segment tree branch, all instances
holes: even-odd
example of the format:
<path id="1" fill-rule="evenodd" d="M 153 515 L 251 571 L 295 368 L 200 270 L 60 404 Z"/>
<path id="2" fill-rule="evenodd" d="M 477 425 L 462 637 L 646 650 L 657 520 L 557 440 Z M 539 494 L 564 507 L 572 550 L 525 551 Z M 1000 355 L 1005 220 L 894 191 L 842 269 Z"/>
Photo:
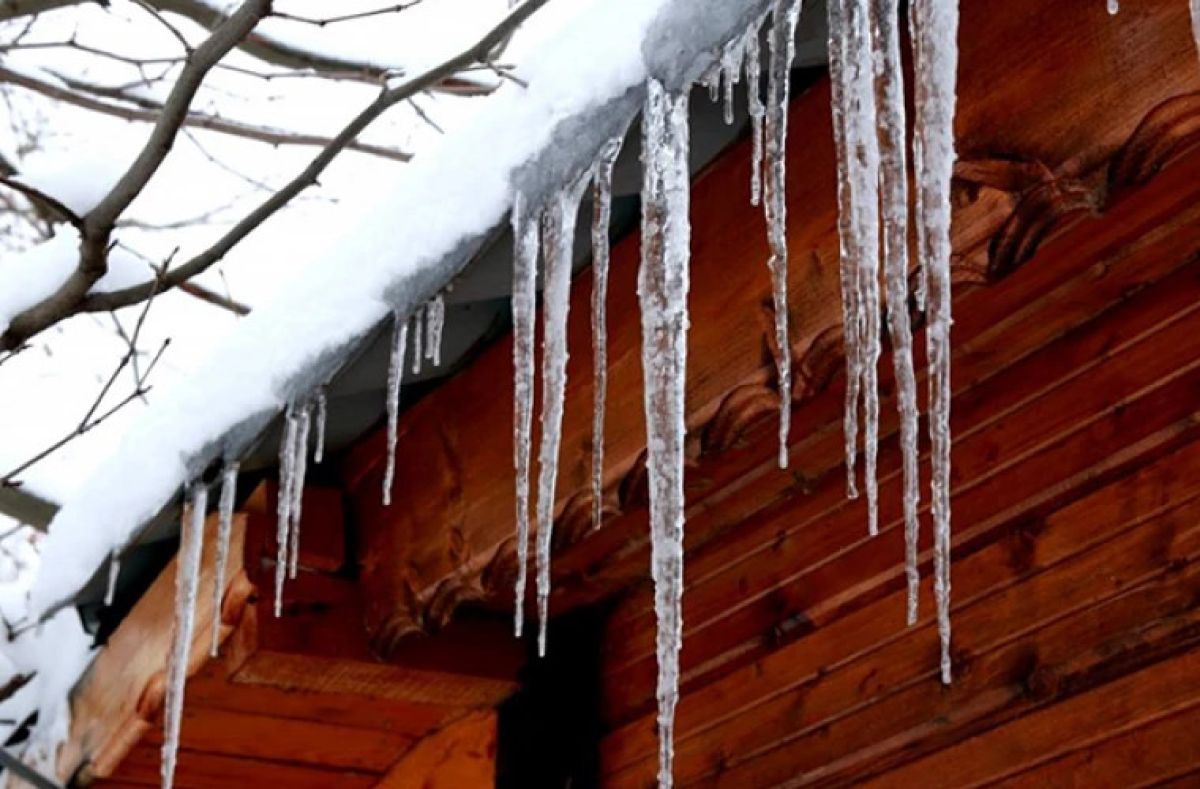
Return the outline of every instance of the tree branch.
<path id="1" fill-rule="evenodd" d="M 170 289 L 201 273 L 224 257 L 233 247 L 305 189 L 316 183 L 320 175 L 342 149 L 388 108 L 425 90 L 430 85 L 474 63 L 486 61 L 494 47 L 513 32 L 549 0 L 527 0 L 485 36 L 463 52 L 429 71 L 402 84 L 384 91 L 340 132 L 331 144 L 319 153 L 307 167 L 287 184 L 243 218 L 212 246 L 166 274 L 161 280 L 114 291 L 90 294 L 82 300 L 79 310 L 90 312 L 111 310 L 138 303 L 146 298 L 156 289 Z"/>
<path id="2" fill-rule="evenodd" d="M 0 82 L 9 83 L 74 106 L 130 121 L 156 122 L 161 118 L 164 105 L 156 100 L 134 94 L 123 88 L 111 88 L 60 75 L 54 75 L 60 84 L 47 80 L 39 80 L 27 73 L 15 71 L 0 65 Z M 182 125 L 276 145 L 293 145 L 313 147 L 326 147 L 332 140 L 327 137 L 250 124 L 189 110 L 184 117 Z M 355 141 L 348 149 L 402 162 L 411 160 L 411 155 L 403 151 Z M 119 101 L 133 106 L 123 106 L 113 101 Z"/>
<path id="3" fill-rule="evenodd" d="M 0 185 L 6 186 L 23 195 L 35 204 L 41 204 L 48 208 L 54 213 L 58 214 L 61 219 L 69 223 L 78 229 L 82 229 L 83 221 L 77 214 L 56 198 L 32 186 L 11 177 L 0 175 Z"/>
<path id="4" fill-rule="evenodd" d="M 11 348 L 50 325 L 73 313 L 91 288 L 107 271 L 107 258 L 112 231 L 121 214 L 144 188 L 159 168 L 169 152 L 203 79 L 216 63 L 238 44 L 271 9 L 271 0 L 245 0 L 238 9 L 193 51 L 166 100 L 157 122 L 143 148 L 131 166 L 93 209 L 84 217 L 81 230 L 80 259 L 75 270 L 54 294 L 16 315 L 0 339 L 0 348 Z"/>

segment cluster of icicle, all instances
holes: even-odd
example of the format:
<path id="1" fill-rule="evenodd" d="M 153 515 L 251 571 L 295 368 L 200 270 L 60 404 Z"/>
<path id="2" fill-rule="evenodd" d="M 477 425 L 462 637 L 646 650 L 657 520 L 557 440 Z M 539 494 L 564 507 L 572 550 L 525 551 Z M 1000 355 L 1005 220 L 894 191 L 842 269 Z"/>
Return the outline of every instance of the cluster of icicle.
<path id="1" fill-rule="evenodd" d="M 312 395 L 289 403 L 285 411 L 279 458 L 280 479 L 277 504 L 276 557 L 274 583 L 274 615 L 281 614 L 285 578 L 295 578 L 298 573 L 300 526 L 310 439 L 315 463 L 322 462 L 325 450 L 326 392 L 323 386 Z M 208 491 L 206 484 L 198 482 L 189 485 L 181 530 L 172 644 L 169 657 L 161 767 L 162 787 L 172 787 L 179 744 L 188 658 L 193 637 Z M 219 648 L 221 617 L 239 468 L 237 461 L 228 461 L 221 472 L 213 592 L 214 617 L 209 652 L 215 658 Z M 394 471 L 399 392 L 409 333 L 410 317 L 398 312 L 394 315 L 395 331 L 388 376 L 387 399 L 388 453 L 383 494 L 384 504 L 390 504 Z M 420 373 L 422 358 L 437 366 L 441 365 L 441 339 L 445 322 L 445 303 L 441 293 L 412 315 L 414 346 L 412 373 Z M 115 551 L 110 564 L 107 603 L 111 604 L 120 565 Z"/>
<path id="2" fill-rule="evenodd" d="M 892 345 L 903 460 L 903 502 L 909 625 L 918 617 L 918 531 L 919 525 L 918 410 L 908 303 L 909 210 L 903 70 L 901 66 L 898 0 L 830 0 L 828 7 L 834 132 L 838 151 L 839 228 L 847 374 L 845 430 L 848 495 L 857 496 L 855 463 L 861 403 L 864 478 L 870 535 L 878 533 L 878 494 L 876 472 L 879 412 L 877 373 L 881 342 L 880 267 L 885 285 L 888 325 Z M 950 403 L 950 182 L 954 160 L 953 125 L 956 89 L 958 0 L 916 0 L 908 5 L 914 60 L 916 113 L 912 151 L 916 190 L 914 202 L 918 263 L 915 302 L 925 315 L 929 378 L 929 424 L 931 443 L 931 508 L 934 538 L 934 586 L 941 646 L 941 679 L 950 682 L 950 518 L 949 495 L 950 453 L 949 411 Z"/>
<path id="3" fill-rule="evenodd" d="M 513 317 L 514 399 L 514 466 L 516 474 L 516 512 L 518 565 L 514 629 L 518 637 L 523 631 L 529 543 L 533 408 L 535 377 L 535 314 L 539 251 L 544 259 L 542 405 L 536 508 L 536 561 L 539 622 L 538 641 L 539 655 L 545 654 L 554 504 L 566 384 L 568 311 L 578 204 L 590 183 L 593 193 L 593 272 L 594 398 L 592 480 L 594 490 L 602 485 L 604 410 L 606 386 L 606 310 L 612 177 L 621 142 L 620 137 L 605 143 L 593 168 L 558 191 L 543 205 L 530 205 L 524 195 L 517 194 L 512 214 L 514 241 Z M 593 519 L 598 524 L 602 514 L 602 497 L 593 497 Z"/>
<path id="4" fill-rule="evenodd" d="M 861 418 L 869 533 L 878 533 L 876 468 L 879 421 L 878 380 L 884 297 L 894 356 L 901 423 L 909 623 L 917 621 L 919 495 L 916 379 L 912 356 L 913 334 L 908 311 L 908 169 L 898 0 L 829 0 L 834 125 L 839 157 L 839 222 L 848 381 L 845 422 L 849 496 L 857 497 L 856 466 Z M 643 118 L 642 257 L 639 278 L 655 610 L 657 615 L 659 785 L 671 786 L 673 718 L 678 695 L 684 524 L 683 472 L 689 248 L 688 90 L 670 91 L 651 78 Z M 539 654 L 545 652 L 552 520 L 565 388 L 567 311 L 575 213 L 589 175 L 594 189 L 592 317 L 596 383 L 593 422 L 592 517 L 598 525 L 602 514 L 606 286 L 611 175 L 620 140 L 607 145 L 592 170 L 539 206 L 518 195 L 514 207 L 514 446 L 518 567 L 514 629 L 522 633 L 529 542 L 537 268 L 540 247 L 545 259 L 543 390 L 536 511 Z M 909 13 L 915 59 L 917 110 L 912 157 L 916 176 L 915 214 L 919 280 L 915 299 L 925 314 L 929 360 L 935 583 L 944 680 L 949 682 L 949 298 L 949 185 L 954 156 L 952 128 L 955 101 L 957 0 L 913 0 Z M 753 146 L 752 203 L 763 205 L 768 229 L 780 392 L 779 465 L 787 467 L 791 382 L 787 298 L 786 176 L 787 98 L 801 0 L 776 0 L 767 16 L 728 46 L 702 80 L 732 122 L 735 84 L 746 74 Z M 768 20 L 767 90 L 760 94 L 760 34 Z"/>

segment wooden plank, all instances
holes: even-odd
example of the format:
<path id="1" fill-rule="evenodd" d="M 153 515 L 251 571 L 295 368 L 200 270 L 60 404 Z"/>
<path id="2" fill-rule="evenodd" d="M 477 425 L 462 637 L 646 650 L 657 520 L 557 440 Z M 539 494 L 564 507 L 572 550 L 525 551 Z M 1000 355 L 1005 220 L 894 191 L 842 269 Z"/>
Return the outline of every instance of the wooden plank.
<path id="1" fill-rule="evenodd" d="M 373 695 L 341 693 L 325 693 L 233 682 L 224 666 L 210 663 L 188 681 L 187 704 L 193 707 L 244 713 L 270 712 L 273 717 L 316 720 L 349 728 L 377 729 L 417 738 L 434 731 L 463 714 L 461 707 L 418 703 L 403 699 L 388 699 Z"/>
<path id="2" fill-rule="evenodd" d="M 1200 573 L 1194 564 L 1174 578 L 1170 573 L 1052 623 L 1025 642 L 1016 640 L 983 657 L 953 685 L 940 693 L 932 692 L 938 680 L 933 676 L 880 698 L 862 709 L 851 708 L 845 714 L 814 727 L 800 727 L 798 735 L 761 752 L 747 752 L 742 760 L 724 770 L 708 770 L 698 785 L 721 786 L 834 785 L 857 781 L 928 753 L 947 754 L 958 749 L 951 745 L 969 735 L 1024 716 L 1043 706 L 1098 686 L 1121 686 L 1114 678 L 1200 643 L 1200 612 L 1192 605 L 1200 586 Z M 1187 693 L 1187 684 L 1200 682 L 1196 677 L 1182 680 L 1181 695 Z M 986 762 L 1011 764 L 1017 761 L 989 756 Z M 947 775 L 947 786 L 969 783 Z M 1170 662 L 1149 671 L 1170 673 Z M 923 771 L 897 770 L 911 779 Z M 1171 707 L 1159 698 L 1154 702 L 1162 711 Z M 1076 725 L 1063 735 L 1081 737 Z"/>
<path id="3" fill-rule="evenodd" d="M 365 789 L 376 785 L 379 777 L 374 773 L 366 773 L 345 769 L 322 769 L 277 761 L 242 758 L 225 755 L 184 750 L 180 751 L 175 786 L 181 789 L 226 789 L 231 786 L 286 787 L 290 789 L 326 789 L 333 786 L 349 789 Z M 96 782 L 98 787 L 115 789 L 119 786 L 157 787 L 161 785 L 158 749 L 148 745 L 139 745 L 132 750 L 112 779 Z"/>
<path id="4" fill-rule="evenodd" d="M 1151 519 L 1194 499 L 1200 491 L 1200 444 L 1193 443 L 1138 472 L 1061 509 L 1035 525 L 1016 524 L 1005 538 L 959 561 L 955 568 L 955 617 L 961 617 L 961 611 L 1079 553 L 1131 529 L 1142 528 Z M 690 740 L 720 726 L 734 726 L 738 717 L 758 720 L 761 714 L 752 711 L 775 697 L 803 687 L 853 661 L 860 660 L 909 635 L 898 612 L 900 593 L 896 593 L 836 620 L 799 641 L 787 645 L 717 681 L 683 694 L 676 714 L 677 746 L 680 752 L 713 750 L 716 746 L 702 742 L 693 746 Z M 612 732 L 602 743 L 601 759 L 605 772 L 615 772 L 639 760 L 651 759 L 657 746 L 654 718 L 650 713 Z M 970 643 L 978 637 L 956 618 L 957 637 Z M 921 656 L 920 670 L 931 668 L 931 655 Z"/>
<path id="5" fill-rule="evenodd" d="M 497 737 L 497 716 L 494 711 L 472 713 L 421 741 L 395 764 L 377 785 L 381 789 L 461 789 L 465 787 L 489 787 L 495 784 Z"/>
<path id="6" fill-rule="evenodd" d="M 1107 464 L 1132 448 L 1132 462 L 1168 448 L 1176 439 L 1171 424 L 1189 420 L 1200 385 L 1199 319 L 1173 324 L 1167 335 L 1184 343 L 1149 344 L 1153 348 L 1180 348 L 1180 354 L 1134 352 L 1109 360 L 1092 375 L 1078 378 L 1019 412 L 999 420 L 979 433 L 962 432 L 956 446 L 956 484 L 953 502 L 960 526 L 954 537 L 958 556 L 993 537 L 1004 526 L 1087 491 Z M 714 660 L 747 659 L 743 644 L 750 644 L 758 654 L 771 647 L 770 631 L 791 617 L 803 633 L 902 584 L 897 561 L 904 553 L 898 500 L 881 506 L 881 535 L 871 539 L 854 527 L 862 525 L 854 508 L 841 507 L 813 518 L 784 512 L 782 518 L 810 529 L 774 543 L 775 551 L 764 556 L 766 570 L 740 568 L 733 588 L 725 587 L 726 611 L 707 628 L 707 635 L 685 643 L 684 667 L 693 673 L 718 670 Z M 612 720 L 652 700 L 652 654 L 637 665 L 606 678 Z M 837 482 L 822 489 L 823 499 L 838 498 Z M 1181 378 L 1171 378 L 1191 367 Z"/>
<path id="7" fill-rule="evenodd" d="M 936 628 L 928 621 L 840 664 L 826 665 L 800 684 L 784 683 L 778 673 L 764 682 L 773 691 L 753 707 L 737 709 L 737 716 L 677 741 L 676 776 L 679 782 L 728 770 L 749 785 L 764 785 L 767 763 L 779 774 L 819 773 L 832 762 L 868 759 L 873 767 L 883 763 L 903 731 L 917 730 L 945 712 L 973 722 L 969 711 L 977 698 L 994 694 L 989 714 L 1011 714 L 1008 706 L 1022 691 L 1009 685 L 1024 680 L 1032 670 L 1076 660 L 1096 641 L 1118 643 L 1123 626 L 1134 633 L 1145 621 L 1187 608 L 1200 580 L 1200 568 L 1189 572 L 1187 581 L 1173 579 L 1164 565 L 1187 566 L 1200 552 L 1200 499 L 1121 532 L 1073 558 L 1015 583 L 1002 583 L 993 592 L 962 602 L 956 614 L 956 652 L 961 656 L 955 684 L 946 692 L 930 692 L 936 683 Z M 612 779 L 612 786 L 640 785 L 653 770 L 652 758 Z M 829 637 L 819 632 L 787 649 L 794 656 L 828 650 Z M 1113 659 L 1111 645 L 1098 647 L 1092 661 Z M 931 732 L 922 730 L 921 747 L 930 747 Z M 1107 581 L 1102 587 L 1088 582 L 1099 574 Z M 949 737 L 955 730 L 946 724 L 938 736 Z M 965 569 L 986 568 L 983 557 Z M 752 758 L 774 748 L 774 757 Z M 1138 595 L 1128 590 L 1144 588 L 1152 592 Z M 910 750 L 916 747 L 908 736 L 903 741 Z M 1000 563 L 994 555 L 985 557 L 994 566 Z M 1038 657 L 1030 666 L 1030 649 Z"/>
<path id="8" fill-rule="evenodd" d="M 1138 727 L 1113 735 L 1105 718 L 1078 720 L 1075 725 L 1083 732 L 1093 731 L 1099 739 L 1028 771 L 1006 779 L 999 784 L 1004 787 L 1034 789 L 1091 786 L 1145 786 L 1187 775 L 1200 767 L 1200 739 L 1196 734 L 1200 726 L 1200 699 L 1196 705 L 1152 720 Z M 989 736 L 1002 741 L 1007 732 L 1001 731 Z"/>
<path id="9" fill-rule="evenodd" d="M 985 734 L 886 774 L 864 786 L 908 786 L 963 787 L 1002 777 L 1048 753 L 1054 753 L 1087 741 L 1094 721 L 1102 720 L 1112 729 L 1121 729 L 1177 711 L 1192 710 L 1200 703 L 1200 651 L 1193 651 L 1155 665 Z"/>
<path id="10" fill-rule="evenodd" d="M 166 663 L 171 644 L 175 589 L 176 560 L 172 560 L 130 612 L 81 680 L 71 700 L 72 712 L 70 735 L 59 756 L 57 771 L 63 781 L 81 769 L 86 776 L 108 776 L 127 752 L 152 726 L 161 709 L 165 687 Z M 207 519 L 195 617 L 195 630 L 189 653 L 188 674 L 194 673 L 208 658 L 214 615 L 212 588 L 214 581 L 217 525 L 215 516 Z M 222 615 L 224 637 L 228 637 L 247 600 L 242 561 L 245 517 L 235 516 L 227 568 L 227 600 Z"/>
<path id="11" fill-rule="evenodd" d="M 413 744 L 413 737 L 384 731 L 345 727 L 320 721 L 280 718 L 267 714 L 242 713 L 185 705 L 182 728 L 181 747 L 187 750 L 324 767 L 334 767 L 366 772 L 382 773 Z M 153 727 L 142 740 L 148 745 L 159 746 L 162 741 L 161 732 Z"/>

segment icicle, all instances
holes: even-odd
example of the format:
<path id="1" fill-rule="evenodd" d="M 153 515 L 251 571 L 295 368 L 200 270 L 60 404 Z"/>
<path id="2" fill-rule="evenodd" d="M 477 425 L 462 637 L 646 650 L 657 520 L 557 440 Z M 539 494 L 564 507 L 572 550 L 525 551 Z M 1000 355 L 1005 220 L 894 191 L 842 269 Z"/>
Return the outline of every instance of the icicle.
<path id="1" fill-rule="evenodd" d="M 120 557 L 117 549 L 113 549 L 110 555 L 110 563 L 104 602 L 104 607 L 111 607 L 115 597 L 115 593 L 120 572 Z"/>
<path id="2" fill-rule="evenodd" d="M 779 448 L 778 461 L 780 468 L 787 468 L 792 382 L 790 342 L 788 323 L 788 252 L 786 230 L 786 155 L 788 100 L 791 62 L 794 56 L 794 34 L 800 13 L 800 0 L 775 0 L 770 39 L 770 57 L 766 119 L 766 170 L 764 203 L 771 251 L 769 265 L 773 288 L 776 342 L 779 351 L 778 368 L 780 399 Z"/>
<path id="3" fill-rule="evenodd" d="M 830 62 L 833 126 L 837 155 L 839 252 L 845 358 L 847 379 L 844 408 L 844 446 L 848 498 L 857 498 L 856 467 L 861 354 L 859 339 L 858 266 L 852 220 L 852 206 L 845 104 L 847 72 L 845 61 L 845 25 L 844 0 L 829 0 L 827 5 L 829 35 L 828 46 Z"/>
<path id="4" fill-rule="evenodd" d="M 758 19 L 745 37 L 745 69 L 747 84 L 748 110 L 751 121 L 752 153 L 751 198 L 752 205 L 757 206 L 761 202 L 764 119 L 766 110 L 760 93 L 761 61 L 759 34 L 762 22 Z"/>
<path id="5" fill-rule="evenodd" d="M 621 148 L 622 139 L 618 137 L 608 142 L 601 151 L 595 170 L 593 184 L 593 222 L 592 229 L 593 273 L 592 316 L 594 379 L 592 453 L 592 528 L 600 528 L 603 516 L 603 476 L 605 412 L 607 381 L 607 341 L 606 308 L 608 273 L 610 260 L 609 226 L 611 217 L 612 183 L 614 165 Z"/>
<path id="6" fill-rule="evenodd" d="M 950 562 L 951 544 L 950 521 L 950 330 L 951 326 L 950 233 L 950 186 L 955 157 L 953 127 L 956 98 L 958 0 L 915 0 L 910 7 L 910 23 L 915 44 L 916 106 L 914 156 L 917 187 L 919 191 L 918 251 L 928 279 L 927 342 L 930 393 L 929 404 L 932 467 L 931 506 L 934 534 L 934 584 L 941 649 L 941 671 L 943 683 L 951 680 L 950 643 Z"/>
<path id="7" fill-rule="evenodd" d="M 181 538 L 176 564 L 176 592 L 173 635 L 169 666 L 164 717 L 164 734 L 161 769 L 162 787 L 169 789 L 173 784 L 179 741 L 188 664 L 195 621 L 195 606 L 200 569 L 207 501 L 207 487 L 201 482 L 196 482 L 189 487 L 189 502 L 181 521 Z"/>
<path id="8" fill-rule="evenodd" d="M 382 499 L 384 506 L 391 506 L 391 492 L 395 474 L 397 438 L 397 427 L 401 384 L 407 344 L 408 320 L 398 310 L 393 313 L 394 331 L 387 382 L 386 408 L 387 412 L 387 448 L 385 472 L 383 480 Z"/>
<path id="9" fill-rule="evenodd" d="M 683 575 L 685 396 L 690 242 L 688 149 L 689 145 L 687 92 L 670 96 L 661 84 L 651 78 L 643 121 L 642 258 L 638 286 L 642 325 L 642 360 L 644 376 L 644 403 L 647 433 L 652 561 L 657 626 L 659 773 L 659 787 L 672 786 L 674 714 L 678 699 L 679 658 L 682 636 L 681 606 Z"/>
<path id="10" fill-rule="evenodd" d="M 567 185 L 550 199 L 543 221 L 543 242 L 546 267 L 543 316 L 542 405 L 537 508 L 537 592 L 539 617 L 538 656 L 545 655 L 550 587 L 550 563 L 555 495 L 564 404 L 568 353 L 566 328 L 568 315 L 575 229 L 579 201 L 588 179 L 581 176 L 576 182 Z"/>
<path id="11" fill-rule="evenodd" d="M 277 494 L 277 547 L 274 584 L 274 616 L 279 617 L 282 611 L 282 591 L 288 564 L 289 532 L 292 520 L 291 511 L 294 501 L 294 476 L 295 450 L 298 428 L 293 405 L 289 404 L 285 413 L 279 453 L 279 488 Z"/>
<path id="12" fill-rule="evenodd" d="M 843 16 L 841 49 L 842 92 L 849 194 L 852 256 L 857 265 L 857 292 L 852 300 L 857 308 L 857 365 L 863 405 L 864 481 L 867 495 L 868 531 L 873 535 L 877 533 L 877 490 L 876 467 L 878 428 L 878 396 L 877 371 L 880 349 L 879 234 L 879 143 L 876 120 L 874 67 L 869 16 L 865 4 L 842 2 L 840 11 Z"/>
<path id="13" fill-rule="evenodd" d="M 213 603 L 214 612 L 210 651 L 211 657 L 217 657 L 219 649 L 222 604 L 224 596 L 226 568 L 230 542 L 239 466 L 238 462 L 229 462 L 224 467 L 218 506 L 218 531 L 214 574 Z"/>
<path id="14" fill-rule="evenodd" d="M 536 283 L 540 220 L 538 212 L 527 205 L 523 195 L 517 194 L 511 218 L 514 240 L 514 266 L 512 296 L 514 383 L 514 459 L 515 481 L 517 573 L 515 584 L 514 629 L 516 637 L 522 636 L 528 559 L 530 468 L 535 361 L 535 325 Z"/>
<path id="15" fill-rule="evenodd" d="M 1107 0 L 1107 10 L 1110 15 L 1116 15 L 1120 12 L 1120 7 L 1119 0 Z"/>
<path id="16" fill-rule="evenodd" d="M 709 97 L 712 102 L 716 102 L 720 100 L 721 96 L 721 81 L 723 74 L 720 63 L 715 63 L 701 78 L 701 84 L 705 86 L 709 92 Z"/>
<path id="17" fill-rule="evenodd" d="M 423 356 L 422 345 L 422 337 L 425 320 L 426 307 L 421 307 L 416 311 L 412 317 L 413 327 L 413 350 L 412 373 L 415 375 L 421 373 L 421 364 Z"/>
<path id="18" fill-rule="evenodd" d="M 297 429 L 295 441 L 292 482 L 292 490 L 293 502 L 290 509 L 288 576 L 292 580 L 297 577 L 300 530 L 304 490 L 307 467 L 307 455 L 311 425 L 312 402 L 305 402 L 296 409 Z"/>
<path id="19" fill-rule="evenodd" d="M 325 447 L 325 436 L 327 417 L 327 393 L 324 387 L 318 391 L 316 398 L 316 413 L 315 417 L 316 439 L 314 454 L 314 462 L 318 464 L 323 462 Z"/>
<path id="20" fill-rule="evenodd" d="M 735 119 L 734 108 L 734 98 L 735 88 L 740 76 L 745 49 L 744 42 L 736 41 L 727 47 L 722 56 L 720 65 L 724 87 L 724 120 L 727 125 L 732 125 Z"/>
<path id="21" fill-rule="evenodd" d="M 878 72 L 881 209 L 883 225 L 882 244 L 887 295 L 888 317 L 897 390 L 903 464 L 903 501 L 907 590 L 907 621 L 910 626 L 917 622 L 919 583 L 918 566 L 919 494 L 918 410 L 912 348 L 912 333 L 908 311 L 908 210 L 905 107 L 898 24 L 899 0 L 873 0 L 871 7 L 874 57 Z"/>
<path id="22" fill-rule="evenodd" d="M 426 305 L 426 343 L 425 358 L 437 366 L 441 366 L 441 349 L 442 337 L 445 320 L 445 304 L 443 294 L 438 294 Z"/>

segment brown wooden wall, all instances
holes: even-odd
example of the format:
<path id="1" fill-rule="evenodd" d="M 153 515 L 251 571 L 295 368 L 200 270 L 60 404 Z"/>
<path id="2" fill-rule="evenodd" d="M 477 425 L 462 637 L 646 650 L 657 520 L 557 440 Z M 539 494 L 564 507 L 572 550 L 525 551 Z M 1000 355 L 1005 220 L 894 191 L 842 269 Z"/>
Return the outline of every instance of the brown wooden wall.
<path id="1" fill-rule="evenodd" d="M 690 545 L 684 606 L 683 689 L 677 719 L 676 785 L 738 787 L 869 784 L 895 787 L 1200 785 L 1200 238 L 1199 62 L 1187 42 L 1186 4 L 1162 0 L 1124 5 L 1117 24 L 1106 18 L 1102 4 L 1020 0 L 1001 13 L 994 3 L 964 2 L 953 347 L 954 684 L 943 688 L 936 676 L 938 645 L 930 583 L 929 520 L 924 512 L 921 622 L 906 629 L 900 477 L 890 357 L 884 356 L 880 537 L 867 538 L 864 503 L 844 500 L 840 376 L 796 404 L 791 472 L 770 471 L 776 429 L 769 416 L 739 430 L 727 451 L 701 454 L 689 471 Z M 604 787 L 652 786 L 656 768 L 653 593 L 645 582 L 622 599 L 607 627 L 603 675 L 607 735 L 600 744 Z M 796 102 L 791 121 L 801 134 L 827 135 L 827 92 L 819 86 Z M 743 172 L 724 161 L 697 183 L 698 195 L 733 191 Z M 754 265 L 733 241 L 725 246 L 725 265 Z M 796 155 L 819 170 L 794 177 L 823 178 L 828 156 Z"/>

